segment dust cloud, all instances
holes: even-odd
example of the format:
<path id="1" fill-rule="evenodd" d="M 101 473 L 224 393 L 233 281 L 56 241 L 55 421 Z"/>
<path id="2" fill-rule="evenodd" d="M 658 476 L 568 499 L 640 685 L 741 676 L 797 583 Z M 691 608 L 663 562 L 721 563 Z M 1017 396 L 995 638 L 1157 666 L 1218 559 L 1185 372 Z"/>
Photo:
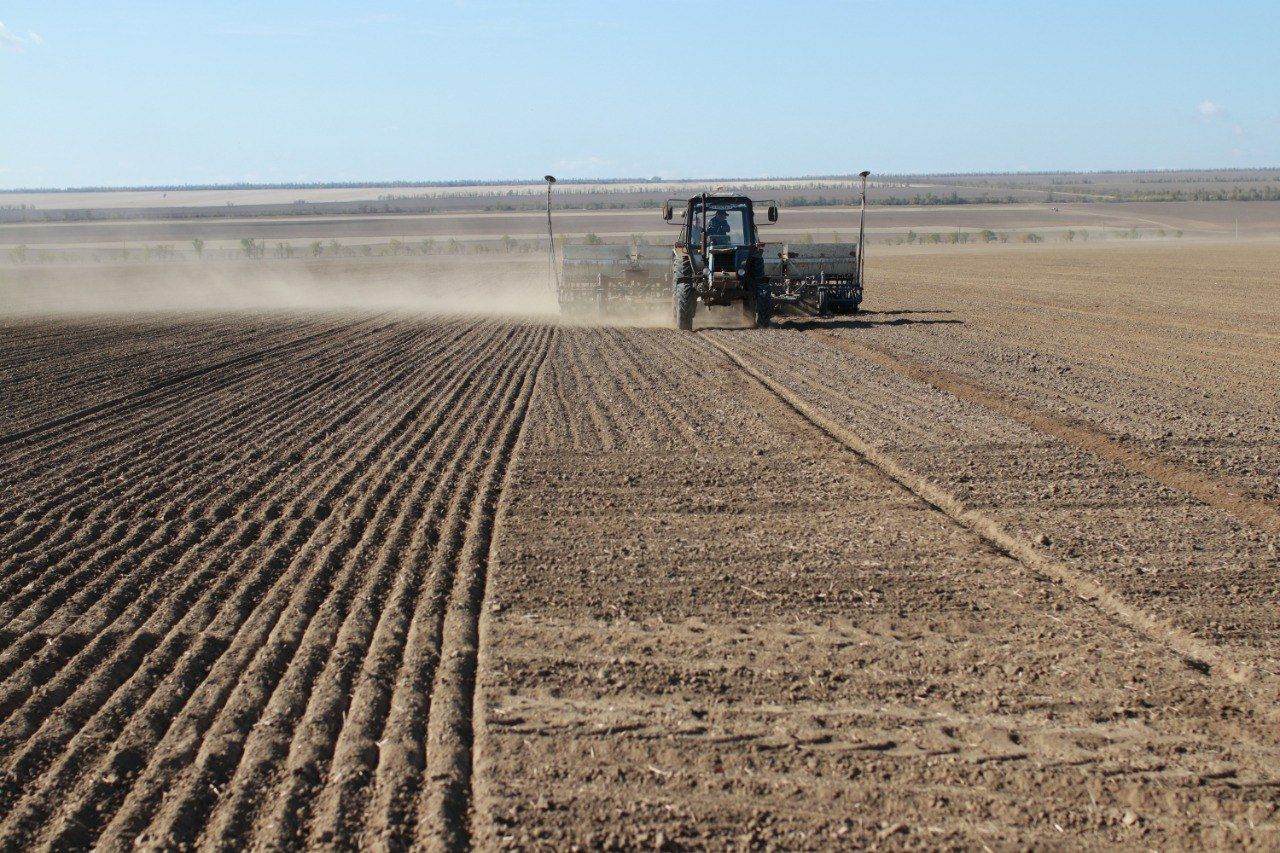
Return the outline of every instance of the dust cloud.
<path id="1" fill-rule="evenodd" d="M 558 306 L 544 256 L 504 258 L 432 256 L 420 257 L 225 262 L 127 263 L 89 265 L 9 266 L 0 271 L 0 317 L 24 317 L 156 313 L 237 312 L 307 313 L 341 311 L 398 311 L 428 314 L 472 314 L 554 319 Z"/>

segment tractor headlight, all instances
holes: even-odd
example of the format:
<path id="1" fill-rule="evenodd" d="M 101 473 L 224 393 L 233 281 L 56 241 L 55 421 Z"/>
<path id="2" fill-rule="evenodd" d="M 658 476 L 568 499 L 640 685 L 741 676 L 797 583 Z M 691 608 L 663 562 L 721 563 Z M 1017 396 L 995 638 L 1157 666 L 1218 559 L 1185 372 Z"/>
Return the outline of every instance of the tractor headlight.
<path id="1" fill-rule="evenodd" d="M 746 266 L 738 267 L 737 274 L 739 278 L 745 278 L 747 273 Z"/>

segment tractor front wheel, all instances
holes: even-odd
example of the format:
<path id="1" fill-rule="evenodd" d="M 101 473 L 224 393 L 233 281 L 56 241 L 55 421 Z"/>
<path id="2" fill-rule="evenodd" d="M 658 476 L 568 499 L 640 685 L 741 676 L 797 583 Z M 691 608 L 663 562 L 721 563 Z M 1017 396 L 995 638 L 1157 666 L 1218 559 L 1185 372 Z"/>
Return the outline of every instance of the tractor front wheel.
<path id="1" fill-rule="evenodd" d="M 686 331 L 691 331 L 693 327 L 693 320 L 696 308 L 696 294 L 692 282 L 682 281 L 677 281 L 674 286 L 673 299 L 674 316 L 677 328 Z"/>

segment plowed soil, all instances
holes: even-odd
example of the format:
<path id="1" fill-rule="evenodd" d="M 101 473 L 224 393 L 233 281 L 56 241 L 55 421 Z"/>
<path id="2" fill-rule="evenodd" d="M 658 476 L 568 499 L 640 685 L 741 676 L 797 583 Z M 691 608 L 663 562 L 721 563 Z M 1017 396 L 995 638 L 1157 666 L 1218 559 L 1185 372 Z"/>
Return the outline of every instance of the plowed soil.
<path id="1" fill-rule="evenodd" d="M 0 478 L 0 845 L 66 848 L 783 848 L 1258 847 L 1280 845 L 1280 568 L 1275 248 L 898 257 L 870 265 L 867 313 L 842 319 L 783 318 L 772 330 L 735 330 L 711 316 L 698 333 L 392 314 L 13 321 L 0 328 L 4 387 Z"/>

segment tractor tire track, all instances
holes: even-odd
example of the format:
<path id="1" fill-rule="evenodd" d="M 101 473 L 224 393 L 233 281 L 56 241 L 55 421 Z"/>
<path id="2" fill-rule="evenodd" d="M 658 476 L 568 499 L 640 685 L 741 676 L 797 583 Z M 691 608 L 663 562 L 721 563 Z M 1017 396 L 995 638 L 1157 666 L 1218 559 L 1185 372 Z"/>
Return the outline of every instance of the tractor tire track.
<path id="1" fill-rule="evenodd" d="M 953 372 L 925 366 L 902 355 L 893 355 L 872 346 L 855 343 L 841 336 L 824 333 L 822 340 L 840 350 L 874 362 L 894 372 L 1018 421 L 1032 428 L 1120 464 L 1130 470 L 1187 493 L 1206 504 L 1222 510 L 1242 521 L 1276 536 L 1280 536 L 1280 508 L 1242 495 L 1230 485 L 1130 444 L 1124 443 L 1104 430 L 1077 419 L 1038 409 Z"/>
<path id="2" fill-rule="evenodd" d="M 993 517 L 969 508 L 957 498 L 925 477 L 908 469 L 857 434 L 847 425 L 828 416 L 770 376 L 753 366 L 733 348 L 713 338 L 708 341 L 735 365 L 793 410 L 797 416 L 812 424 L 883 472 L 900 485 L 957 523 L 978 535 L 996 550 L 1017 560 L 1036 573 L 1071 590 L 1078 596 L 1149 639 L 1163 644 L 1204 672 L 1222 676 L 1235 683 L 1261 683 L 1272 696 L 1280 696 L 1278 679 L 1270 673 L 1260 672 L 1247 661 L 1239 659 L 1229 650 L 1203 640 L 1178 626 L 1157 617 L 1117 595 L 1095 580 L 1039 552 L 1031 542 L 1011 534 Z M 1273 706 L 1265 716 L 1275 719 Z"/>

